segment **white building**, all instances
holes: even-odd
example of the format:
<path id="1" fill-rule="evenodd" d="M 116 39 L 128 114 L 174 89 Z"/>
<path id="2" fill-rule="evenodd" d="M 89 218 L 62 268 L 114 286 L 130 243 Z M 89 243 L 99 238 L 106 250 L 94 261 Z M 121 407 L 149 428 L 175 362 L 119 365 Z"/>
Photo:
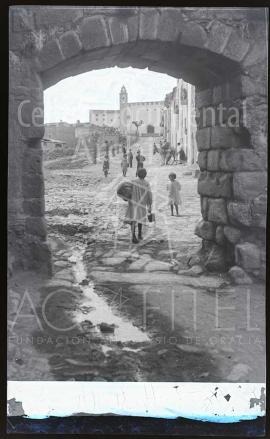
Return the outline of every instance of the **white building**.
<path id="1" fill-rule="evenodd" d="M 196 163 L 197 157 L 196 132 L 195 105 L 195 87 L 185 82 L 181 79 L 177 79 L 177 85 L 172 92 L 166 95 L 164 103 L 164 108 L 162 124 L 163 126 L 163 136 L 174 148 L 179 149 L 182 145 L 187 156 L 187 160 L 190 165 Z"/>
<path id="2" fill-rule="evenodd" d="M 119 128 L 122 134 L 135 134 L 137 130 L 136 124 L 140 125 L 138 129 L 140 135 L 144 135 L 159 136 L 161 133 L 161 122 L 163 111 L 164 101 L 140 102 L 128 102 L 128 94 L 125 86 L 122 86 L 119 97 L 119 110 L 90 110 L 89 115 L 89 120 L 90 124 L 94 124 L 100 126 L 109 126 Z"/>

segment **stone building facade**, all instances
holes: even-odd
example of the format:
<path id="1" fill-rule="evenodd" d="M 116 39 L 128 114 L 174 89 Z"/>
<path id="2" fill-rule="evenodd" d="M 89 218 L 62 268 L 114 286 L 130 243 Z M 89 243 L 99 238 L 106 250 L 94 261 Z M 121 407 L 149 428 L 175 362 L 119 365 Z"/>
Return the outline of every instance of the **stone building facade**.
<path id="1" fill-rule="evenodd" d="M 195 96 L 195 87 L 179 78 L 177 81 L 177 85 L 171 93 L 167 94 L 165 98 L 162 122 L 163 132 L 163 136 L 171 145 L 174 149 L 179 150 L 182 146 L 186 154 L 188 164 L 195 164 L 197 160 L 197 149 L 196 134 L 197 126 L 196 119 Z"/>
<path id="2" fill-rule="evenodd" d="M 263 8 L 199 8 L 193 7 L 177 8 L 65 7 L 15 6 L 10 8 L 9 57 L 10 61 L 9 108 L 9 170 L 8 205 L 9 249 L 14 268 L 50 271 L 50 251 L 47 243 L 46 224 L 44 217 L 44 181 L 42 167 L 41 140 L 44 136 L 43 113 L 43 90 L 66 77 L 99 68 L 105 68 L 114 66 L 144 68 L 182 78 L 196 87 L 197 133 L 200 173 L 197 187 L 201 198 L 202 221 L 195 232 L 202 238 L 205 264 L 210 270 L 225 270 L 234 265 L 252 274 L 263 277 L 265 273 L 265 241 L 267 197 L 267 11 Z M 221 103 L 225 109 L 221 114 Z"/>
<path id="3" fill-rule="evenodd" d="M 128 102 L 128 94 L 125 86 L 122 86 L 119 96 L 119 110 L 90 110 L 89 115 L 89 122 L 101 126 L 110 126 L 119 129 L 121 133 L 125 135 L 130 134 L 135 134 L 136 130 L 136 126 L 132 123 L 133 121 L 138 122 L 143 121 L 139 129 L 140 135 L 155 135 L 159 136 L 161 132 L 161 123 L 164 101 L 140 102 Z"/>
<path id="4" fill-rule="evenodd" d="M 76 142 L 75 135 L 75 124 L 71 124 L 66 122 L 61 121 L 59 122 L 53 123 L 49 123 L 45 124 L 45 130 L 44 137 L 48 139 L 58 139 L 64 142 L 65 146 L 68 148 L 72 148 L 74 147 Z"/>
<path id="5" fill-rule="evenodd" d="M 120 114 L 119 110 L 90 110 L 89 113 L 89 123 L 92 124 L 100 126 L 108 126 L 118 128 L 120 127 Z"/>
<path id="6" fill-rule="evenodd" d="M 118 143 L 119 141 L 119 137 L 120 133 L 118 129 L 113 127 L 107 126 L 100 126 L 95 124 L 89 123 L 77 123 L 75 127 L 75 133 L 76 141 L 81 138 L 84 137 L 88 137 L 96 133 L 98 134 L 100 141 L 101 142 Z"/>

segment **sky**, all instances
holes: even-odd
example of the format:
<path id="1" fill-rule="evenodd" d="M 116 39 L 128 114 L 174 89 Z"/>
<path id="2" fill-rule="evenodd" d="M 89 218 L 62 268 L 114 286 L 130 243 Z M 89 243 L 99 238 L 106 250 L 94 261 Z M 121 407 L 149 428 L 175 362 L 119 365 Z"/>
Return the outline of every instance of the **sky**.
<path id="1" fill-rule="evenodd" d="M 177 79 L 164 74 L 152 72 L 147 69 L 123 68 L 114 67 L 105 69 L 92 71 L 62 80 L 53 86 L 44 91 L 44 118 L 46 123 L 63 121 L 73 123 L 79 120 L 82 122 L 89 122 L 89 109 L 119 109 L 119 95 L 122 85 L 125 85 L 128 93 L 128 102 L 164 100 L 165 94 L 171 92 L 176 85 Z"/>

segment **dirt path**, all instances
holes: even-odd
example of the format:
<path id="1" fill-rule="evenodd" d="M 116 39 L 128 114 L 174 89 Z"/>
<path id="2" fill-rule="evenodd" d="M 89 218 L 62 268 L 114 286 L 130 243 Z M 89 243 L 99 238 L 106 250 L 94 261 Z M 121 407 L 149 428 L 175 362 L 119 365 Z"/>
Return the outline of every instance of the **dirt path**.
<path id="1" fill-rule="evenodd" d="M 153 191 L 156 223 L 145 228 L 143 241 L 137 245 L 131 244 L 129 227 L 122 222 L 126 204 L 116 196 L 116 188 L 123 179 L 120 172 L 119 155 L 111 160 L 110 173 L 106 180 L 102 173 L 100 164 L 77 169 L 46 170 L 46 206 L 49 235 L 53 252 L 55 273 L 52 281 L 40 280 L 39 297 L 35 296 L 38 316 L 46 329 L 23 327 L 35 339 L 31 346 L 15 346 L 17 358 L 23 357 L 25 367 L 13 364 L 12 372 L 23 379 L 33 379 L 33 371 L 28 373 L 27 358 L 31 352 L 32 358 L 43 359 L 42 366 L 35 365 L 41 379 L 57 379 L 119 381 L 264 381 L 264 326 L 261 318 L 264 314 L 264 288 L 258 284 L 250 287 L 233 287 L 224 276 L 216 276 L 205 273 L 196 273 L 192 268 L 192 257 L 200 247 L 200 240 L 194 234 L 194 227 L 200 216 L 200 206 L 194 169 L 184 166 L 161 166 L 159 156 L 152 156 L 152 142 L 145 138 L 140 145 L 142 152 L 146 157 L 147 176 Z M 167 204 L 166 183 L 172 169 L 176 171 L 182 186 L 183 206 L 180 217 L 171 217 Z M 42 304 L 50 294 L 51 298 L 46 309 L 47 322 L 42 311 Z M 128 170 L 127 178 L 135 177 L 135 167 Z M 27 285 L 27 279 L 23 278 L 20 283 Z M 21 289 L 14 286 L 16 295 Z M 38 338 L 44 341 L 37 345 Z M 47 343 L 48 338 L 52 339 L 52 343 Z M 17 333 L 21 329 L 17 323 Z"/>

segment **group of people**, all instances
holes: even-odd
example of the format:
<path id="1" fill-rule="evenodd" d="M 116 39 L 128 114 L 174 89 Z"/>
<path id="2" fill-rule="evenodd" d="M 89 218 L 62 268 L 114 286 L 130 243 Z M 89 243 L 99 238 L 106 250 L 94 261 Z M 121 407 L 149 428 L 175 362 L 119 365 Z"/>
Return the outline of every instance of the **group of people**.
<path id="1" fill-rule="evenodd" d="M 126 177 L 127 172 L 128 168 L 132 168 L 133 166 L 133 157 L 134 159 L 133 153 L 131 147 L 128 152 L 127 154 L 126 146 L 124 144 L 122 147 L 122 154 L 123 154 L 121 162 L 121 168 L 123 176 Z M 145 158 L 141 153 L 140 148 L 137 150 L 136 157 L 136 177 L 138 174 L 138 170 L 142 168 L 143 168 L 144 164 Z M 107 177 L 109 172 L 110 165 L 109 154 L 109 150 L 106 150 L 104 157 L 103 164 L 103 172 L 105 177 Z"/>
<path id="2" fill-rule="evenodd" d="M 153 198 L 150 183 L 146 180 L 147 172 L 144 166 L 145 157 L 141 153 L 139 148 L 136 155 L 137 166 L 136 175 L 136 179 L 132 180 L 132 190 L 131 197 L 128 201 L 128 205 L 125 218 L 125 222 L 129 223 L 131 227 L 131 239 L 132 243 L 136 244 L 143 239 L 142 232 L 143 225 L 147 225 L 152 217 L 152 210 Z M 179 211 L 179 207 L 182 203 L 181 194 L 181 185 L 177 179 L 176 173 L 169 173 L 169 181 L 167 185 L 168 199 L 168 203 L 170 207 L 171 216 L 174 216 L 174 209 L 177 216 L 180 216 Z M 130 148 L 128 158 L 124 159 L 129 163 L 130 168 L 132 166 L 133 155 Z M 124 177 L 127 173 L 123 173 Z"/>
<path id="3" fill-rule="evenodd" d="M 125 218 L 125 222 L 129 223 L 131 227 L 131 239 L 132 243 L 136 244 L 143 239 L 142 230 L 143 225 L 147 225 L 150 220 L 149 218 L 152 214 L 152 208 L 153 198 L 150 184 L 145 179 L 147 173 L 146 169 L 143 167 L 138 169 L 136 179 L 132 181 L 132 192 L 131 197 L 128 201 L 128 205 Z M 179 182 L 175 173 L 169 173 L 169 181 L 167 185 L 168 197 L 168 203 L 170 206 L 171 216 L 174 216 L 174 210 L 175 208 L 176 215 L 179 216 L 179 207 L 182 203 L 181 196 L 181 185 Z M 136 236 L 136 228 L 138 232 Z"/>
<path id="4" fill-rule="evenodd" d="M 105 177 L 109 176 L 108 175 L 110 166 L 109 152 L 110 150 L 112 155 L 114 158 L 117 152 L 118 155 L 120 147 L 119 143 L 116 147 L 111 140 L 111 142 L 105 141 L 105 152 L 103 162 L 103 172 Z M 126 147 L 122 146 L 122 150 L 125 150 L 125 148 Z"/>
<path id="5" fill-rule="evenodd" d="M 152 215 L 152 210 L 153 198 L 150 183 L 146 180 L 147 172 L 144 166 L 145 158 L 141 153 L 140 147 L 138 149 L 135 157 L 136 161 L 136 178 L 132 180 L 132 192 L 131 197 L 128 201 L 128 205 L 125 217 L 125 222 L 130 224 L 131 228 L 131 241 L 135 244 L 143 239 L 142 232 L 143 225 L 147 225 L 150 221 L 148 217 Z M 182 203 L 181 196 L 181 186 L 177 178 L 176 174 L 172 172 L 169 175 L 169 180 L 167 185 L 168 199 L 171 215 L 174 216 L 174 210 L 177 216 L 179 216 L 179 207 Z M 126 177 L 128 168 L 132 168 L 134 156 L 131 147 L 127 153 L 126 145 L 122 145 L 122 154 L 121 167 L 123 176 Z M 109 171 L 109 151 L 106 151 L 103 163 L 103 171 L 106 178 Z M 157 152 L 159 150 L 154 142 L 153 152 Z"/>
<path id="6" fill-rule="evenodd" d="M 126 176 L 127 171 L 128 167 L 132 168 L 133 166 L 133 157 L 132 149 L 130 148 L 128 153 L 126 153 L 126 150 L 124 146 L 123 149 L 123 157 L 121 163 L 122 172 L 124 177 Z M 140 149 L 137 150 L 136 159 L 137 164 L 136 173 L 136 177 L 138 174 L 138 170 L 142 168 L 143 168 L 143 164 L 145 160 L 145 158 L 141 153 Z"/>
<path id="7" fill-rule="evenodd" d="M 159 148 L 154 141 L 153 148 L 153 156 L 157 153 L 159 153 L 162 159 L 162 164 L 167 166 L 170 162 L 172 158 L 173 160 L 172 164 L 178 160 L 180 164 L 186 163 L 187 159 L 183 146 L 181 146 L 180 142 L 177 143 L 177 147 L 176 148 L 172 147 L 168 141 L 164 140 L 160 140 L 159 144 Z"/>

